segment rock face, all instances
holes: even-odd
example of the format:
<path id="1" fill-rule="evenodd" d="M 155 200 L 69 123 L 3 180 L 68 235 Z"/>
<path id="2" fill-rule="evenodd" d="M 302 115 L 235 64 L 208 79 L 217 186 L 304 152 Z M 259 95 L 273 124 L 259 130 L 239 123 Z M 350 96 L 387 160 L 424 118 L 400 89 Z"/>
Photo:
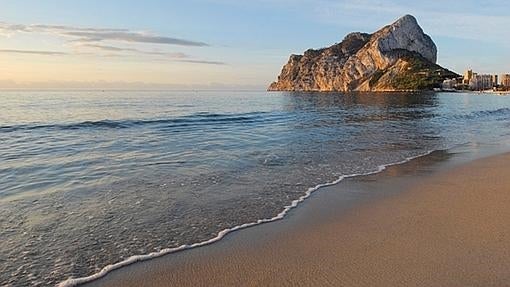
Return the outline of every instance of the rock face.
<path id="1" fill-rule="evenodd" d="M 275 91 L 402 91 L 430 89 L 438 85 L 443 79 L 457 75 L 437 65 L 437 48 L 431 38 L 425 34 L 415 18 L 409 14 L 372 34 L 354 33 L 347 35 L 343 41 L 330 47 L 317 50 L 309 49 L 302 55 L 291 55 L 289 61 L 283 68 L 278 80 L 270 85 L 268 90 Z"/>

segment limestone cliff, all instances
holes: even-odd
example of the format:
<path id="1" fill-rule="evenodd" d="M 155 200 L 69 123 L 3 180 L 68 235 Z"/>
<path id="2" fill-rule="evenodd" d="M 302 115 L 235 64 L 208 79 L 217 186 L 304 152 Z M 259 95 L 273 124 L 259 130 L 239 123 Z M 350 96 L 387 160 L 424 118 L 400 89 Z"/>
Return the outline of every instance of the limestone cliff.
<path id="1" fill-rule="evenodd" d="M 354 33 L 347 35 L 343 41 L 330 47 L 317 50 L 309 49 L 302 55 L 291 55 L 289 61 L 283 68 L 278 80 L 270 85 L 269 90 L 275 91 L 402 91 L 430 89 L 438 85 L 445 78 L 458 76 L 457 75 L 437 65 L 437 48 L 431 38 L 425 34 L 413 16 L 407 15 L 387 26 L 372 34 Z"/>

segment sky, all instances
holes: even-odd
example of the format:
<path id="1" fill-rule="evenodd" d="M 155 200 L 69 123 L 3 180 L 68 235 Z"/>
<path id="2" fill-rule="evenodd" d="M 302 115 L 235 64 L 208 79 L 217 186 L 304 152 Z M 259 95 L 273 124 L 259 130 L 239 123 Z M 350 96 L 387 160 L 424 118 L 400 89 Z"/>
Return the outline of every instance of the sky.
<path id="1" fill-rule="evenodd" d="M 0 1 L 0 88 L 61 88 L 218 89 L 263 89 L 276 78 L 290 54 L 300 54 L 307 49 L 325 47 L 341 41 L 350 31 L 373 32 L 406 14 L 414 15 L 426 33 L 432 37 L 438 47 L 438 63 L 461 74 L 468 67 L 482 73 L 510 73 L 510 16 L 510 0 L 469 0 L 465 1 L 451 0 L 408 1 L 400 0 L 200 0 L 136 0 L 32 0 Z"/>

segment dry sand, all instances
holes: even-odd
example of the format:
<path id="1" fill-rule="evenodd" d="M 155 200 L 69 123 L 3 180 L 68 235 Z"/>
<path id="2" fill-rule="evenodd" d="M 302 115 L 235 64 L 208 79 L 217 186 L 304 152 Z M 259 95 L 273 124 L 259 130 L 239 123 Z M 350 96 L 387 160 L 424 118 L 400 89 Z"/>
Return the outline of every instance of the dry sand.
<path id="1" fill-rule="evenodd" d="M 347 209 L 341 208 L 335 209 L 331 199 L 326 196 L 324 200 L 326 207 L 322 210 L 320 200 L 311 203 L 302 213 L 291 214 L 290 221 L 265 225 L 236 233 L 216 244 L 133 265 L 115 272 L 91 284 L 103 286 L 510 286 L 510 153 L 472 162 L 440 173 L 414 178 L 395 186 L 396 177 L 388 180 L 367 180 L 360 188 L 388 189 L 399 188 L 405 191 L 360 204 L 355 208 Z"/>

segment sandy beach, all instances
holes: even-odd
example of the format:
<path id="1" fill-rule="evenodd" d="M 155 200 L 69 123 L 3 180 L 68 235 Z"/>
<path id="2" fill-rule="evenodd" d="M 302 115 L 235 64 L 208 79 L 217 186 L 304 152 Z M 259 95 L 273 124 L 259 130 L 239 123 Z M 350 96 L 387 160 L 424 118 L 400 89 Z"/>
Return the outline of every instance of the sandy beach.
<path id="1" fill-rule="evenodd" d="M 350 180 L 322 192 L 285 220 L 252 228 L 235 233 L 216 244 L 132 265 L 114 272 L 90 285 L 95 286 L 510 286 L 510 161 L 510 154 L 502 154 L 447 168 L 437 168 L 433 158 L 418 160 L 406 165 L 392 167 L 378 175 Z M 337 191 L 343 191 L 343 201 L 337 200 Z M 380 196 L 373 196 L 376 190 Z"/>

